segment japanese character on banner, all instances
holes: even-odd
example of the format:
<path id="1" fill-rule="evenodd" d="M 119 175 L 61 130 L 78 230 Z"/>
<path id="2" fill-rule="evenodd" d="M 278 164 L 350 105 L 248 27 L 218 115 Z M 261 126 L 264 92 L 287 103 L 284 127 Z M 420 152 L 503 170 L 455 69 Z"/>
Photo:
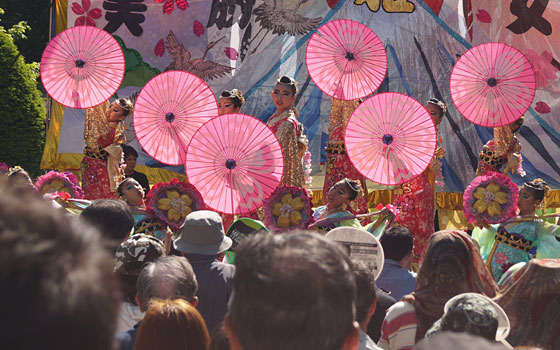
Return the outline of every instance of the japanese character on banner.
<path id="1" fill-rule="evenodd" d="M 527 6 L 529 0 L 512 0 L 510 7 L 510 12 L 518 18 L 512 23 L 505 27 L 516 34 L 523 34 L 533 27 L 544 35 L 549 36 L 552 32 L 552 28 L 551 23 L 544 18 L 543 14 L 548 4 L 549 0 L 534 0 L 530 6 Z"/>
<path id="2" fill-rule="evenodd" d="M 250 21 L 255 0 L 213 0 L 208 22 L 207 26 L 208 28 L 214 25 L 219 29 L 228 28 L 232 27 L 234 18 L 233 17 L 236 8 L 238 5 L 241 11 L 241 16 L 239 20 L 239 25 L 240 29 L 244 29 L 248 25 Z"/>
<path id="3" fill-rule="evenodd" d="M 113 33 L 119 29 L 123 23 L 134 36 L 140 36 L 143 32 L 143 28 L 139 25 L 145 21 L 145 17 L 142 13 L 147 11 L 147 6 L 143 4 L 144 0 L 105 0 L 103 3 L 103 7 L 106 11 L 105 19 L 109 22 L 103 29 L 110 33 Z"/>

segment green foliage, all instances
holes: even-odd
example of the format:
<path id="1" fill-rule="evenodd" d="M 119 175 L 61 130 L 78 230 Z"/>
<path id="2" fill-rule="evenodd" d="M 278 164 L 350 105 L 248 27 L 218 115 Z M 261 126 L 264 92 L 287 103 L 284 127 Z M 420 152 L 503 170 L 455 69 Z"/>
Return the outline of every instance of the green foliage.
<path id="1" fill-rule="evenodd" d="M 45 102 L 37 88 L 37 64 L 25 64 L 23 57 L 19 53 L 12 36 L 4 29 L 0 34 L 0 161 L 4 162 L 11 166 L 20 165 L 34 177 L 40 174 L 40 162 L 45 140 L 45 129 L 44 122 L 46 113 Z"/>

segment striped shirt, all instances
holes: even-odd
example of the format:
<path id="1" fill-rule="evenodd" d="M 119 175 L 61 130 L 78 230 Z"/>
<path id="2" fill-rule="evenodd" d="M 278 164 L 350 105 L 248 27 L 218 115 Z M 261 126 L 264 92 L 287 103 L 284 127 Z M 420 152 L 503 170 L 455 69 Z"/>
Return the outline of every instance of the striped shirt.
<path id="1" fill-rule="evenodd" d="M 387 314 L 382 325 L 382 333 L 381 338 L 378 343 L 378 346 L 386 350 L 412 350 L 415 345 L 415 338 L 417 326 L 417 321 L 414 306 L 407 302 L 401 301 L 393 305 L 387 310 Z"/>

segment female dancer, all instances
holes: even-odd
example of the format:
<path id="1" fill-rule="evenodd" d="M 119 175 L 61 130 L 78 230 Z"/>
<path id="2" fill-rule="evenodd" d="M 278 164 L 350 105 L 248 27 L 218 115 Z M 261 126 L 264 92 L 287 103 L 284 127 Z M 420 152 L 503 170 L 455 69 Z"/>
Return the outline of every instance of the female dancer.
<path id="1" fill-rule="evenodd" d="M 82 185 L 85 199 L 116 198 L 117 185 L 122 177 L 120 166 L 122 155 L 122 149 L 119 145 L 125 142 L 123 121 L 132 110 L 132 103 L 127 99 L 120 99 L 109 105 L 108 101 L 100 105 L 87 110 L 84 137 L 86 145 L 81 165 L 82 175 Z"/>
<path id="2" fill-rule="evenodd" d="M 373 222 L 363 226 L 353 213 L 347 210 L 350 203 L 360 197 L 362 193 L 360 181 L 343 178 L 330 188 L 326 197 L 327 204 L 319 207 L 314 211 L 313 215 L 315 222 L 309 228 L 316 228 L 322 231 L 327 231 L 330 229 L 343 226 L 348 226 L 363 229 L 372 233 L 377 237 L 381 236 L 387 226 L 391 224 L 394 216 L 389 210 L 385 209 L 376 215 L 372 214 Z"/>
<path id="3" fill-rule="evenodd" d="M 475 228 L 472 234 L 474 239 L 479 243 L 481 255 L 496 281 L 513 265 L 520 262 L 526 262 L 533 258 L 560 258 L 560 243 L 554 237 L 560 237 L 560 227 L 546 222 L 536 216 L 536 210 L 542 202 L 549 188 L 544 180 L 536 179 L 524 184 L 520 191 L 518 200 L 519 218 L 505 224 L 493 225 L 483 229 Z"/>
<path id="4" fill-rule="evenodd" d="M 241 91 L 237 89 L 230 90 L 226 90 L 222 92 L 219 98 L 218 107 L 219 115 L 237 113 L 239 113 L 245 101 L 243 95 Z"/>
<path id="5" fill-rule="evenodd" d="M 294 79 L 286 76 L 283 76 L 277 80 L 274 88 L 271 94 L 273 102 L 276 108 L 276 113 L 271 116 L 267 123 L 269 127 L 275 134 L 279 141 L 283 151 L 284 169 L 281 185 L 287 185 L 297 187 L 305 187 L 305 175 L 298 142 L 300 127 L 297 120 L 297 112 L 294 107 L 297 91 L 297 84 Z"/>
<path id="6" fill-rule="evenodd" d="M 414 262 L 418 262 L 430 236 L 434 231 L 435 199 L 435 179 L 439 173 L 441 168 L 439 161 L 444 156 L 445 152 L 441 145 L 441 139 L 439 135 L 439 127 L 446 110 L 446 106 L 442 101 L 432 98 L 425 105 L 436 127 L 437 132 L 438 144 L 434 157 L 428 168 L 420 175 L 409 182 L 400 185 L 396 188 L 393 203 L 400 211 L 397 221 L 400 225 L 407 227 L 411 232 L 414 238 Z"/>
<path id="7" fill-rule="evenodd" d="M 365 179 L 351 163 L 345 150 L 344 137 L 345 130 L 348 120 L 353 112 L 359 104 L 359 100 L 349 101 L 344 101 L 332 98 L 329 120 L 329 140 L 325 149 L 327 153 L 325 178 L 323 189 L 323 198 L 327 197 L 329 189 L 341 179 L 346 178 L 358 180 L 361 184 L 361 188 L 364 194 L 356 200 L 357 206 L 357 210 L 349 209 L 356 214 L 368 213 L 368 208 L 367 204 L 368 196 L 367 188 Z"/>
<path id="8" fill-rule="evenodd" d="M 514 122 L 505 126 L 494 128 L 494 138 L 486 143 L 479 155 L 479 162 L 477 168 L 476 174 L 480 176 L 488 172 L 497 172 L 501 173 L 504 166 L 503 173 L 507 174 L 510 170 L 515 171 L 521 176 L 525 175 L 521 165 L 522 158 L 521 155 L 521 144 L 519 140 L 516 136 L 524 122 L 523 116 Z"/>

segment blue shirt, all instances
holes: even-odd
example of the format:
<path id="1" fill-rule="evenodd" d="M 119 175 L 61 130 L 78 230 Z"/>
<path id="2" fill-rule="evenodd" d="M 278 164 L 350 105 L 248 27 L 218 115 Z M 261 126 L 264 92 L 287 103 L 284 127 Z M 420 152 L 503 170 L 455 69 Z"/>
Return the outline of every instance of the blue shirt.
<path id="1" fill-rule="evenodd" d="M 410 271 L 403 268 L 397 261 L 390 259 L 385 259 L 383 269 L 376 281 L 377 286 L 392 293 L 390 295 L 398 301 L 405 295 L 409 294 L 415 289 L 416 283 L 416 273 Z"/>

